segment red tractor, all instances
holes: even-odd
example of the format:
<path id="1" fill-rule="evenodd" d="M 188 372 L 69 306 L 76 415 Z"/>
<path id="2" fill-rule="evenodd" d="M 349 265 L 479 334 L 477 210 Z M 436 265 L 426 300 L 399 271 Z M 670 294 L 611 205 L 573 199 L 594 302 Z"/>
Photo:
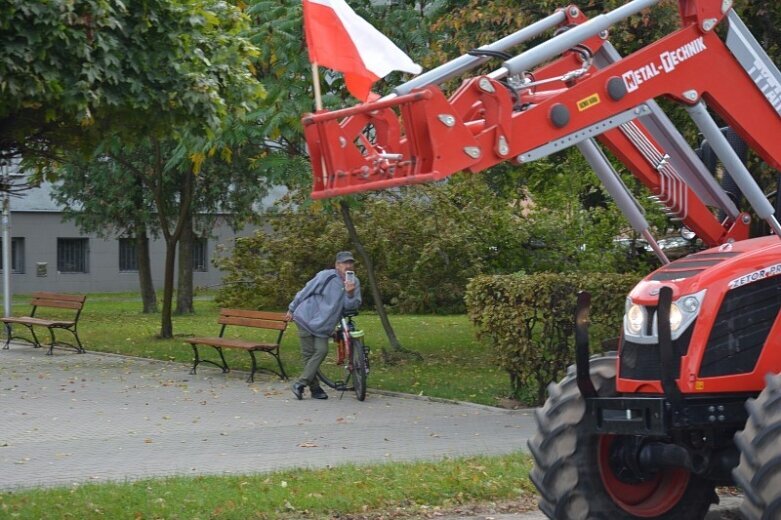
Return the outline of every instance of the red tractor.
<path id="1" fill-rule="evenodd" d="M 640 232 L 664 265 L 646 277 L 628 295 L 618 351 L 589 358 L 587 294 L 580 294 L 576 318 L 576 363 L 561 382 L 550 384 L 548 401 L 535 413 L 538 431 L 528 444 L 536 464 L 530 476 L 541 494 L 540 508 L 551 519 L 703 518 L 716 497 L 716 486 L 737 484 L 746 496 L 740 511 L 748 519 L 781 519 L 781 229 L 774 209 L 745 166 L 737 142 L 743 142 L 773 168 L 781 166 L 781 74 L 732 9 L 732 0 L 679 0 L 680 29 L 624 58 L 608 43 L 608 27 L 660 1 L 634 0 L 611 12 L 589 19 L 575 6 L 569 6 L 513 34 L 416 77 L 382 99 L 343 110 L 318 112 L 303 117 L 314 173 L 313 198 L 321 198 L 441 179 L 462 170 L 478 172 L 504 161 L 528 162 L 572 146 L 578 147 L 635 230 Z M 617 157 L 654 195 L 667 212 L 712 248 L 669 262 L 650 231 L 644 215 L 603 152 L 603 147 Z M 694 152 L 653 99 L 664 96 L 684 106 L 707 141 L 708 156 L 717 158 L 758 217 L 768 223 L 772 236 L 748 239 L 749 214 L 738 209 L 733 196 L 715 178 L 703 154 Z M 505 58 L 500 69 L 467 79 L 447 98 L 439 85 L 498 56 Z M 507 50 L 555 28 L 554 37 L 513 57 Z M 724 133 L 710 114 L 714 111 L 732 130 Z"/>

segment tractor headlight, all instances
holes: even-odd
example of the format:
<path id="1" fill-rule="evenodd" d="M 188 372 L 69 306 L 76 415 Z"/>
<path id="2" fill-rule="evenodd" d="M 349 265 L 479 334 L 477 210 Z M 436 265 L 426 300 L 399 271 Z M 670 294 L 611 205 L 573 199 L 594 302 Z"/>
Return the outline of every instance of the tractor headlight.
<path id="1" fill-rule="evenodd" d="M 630 341 L 641 344 L 658 344 L 658 313 L 650 303 L 648 307 L 633 302 L 627 297 L 623 322 L 624 328 L 624 334 Z M 706 290 L 683 296 L 671 303 L 669 315 L 671 336 L 673 341 L 677 340 L 694 322 L 700 311 Z"/>
<path id="2" fill-rule="evenodd" d="M 646 326 L 647 314 L 645 308 L 642 306 L 632 303 L 628 299 L 627 304 L 627 309 L 625 315 L 625 328 L 628 333 L 634 335 L 639 335 Z"/>
<path id="3" fill-rule="evenodd" d="M 699 308 L 700 303 L 699 299 L 695 296 L 686 296 L 680 300 L 681 304 L 681 308 L 684 312 L 689 313 L 696 313 Z"/>
<path id="4" fill-rule="evenodd" d="M 700 311 L 701 305 L 706 293 L 706 289 L 697 293 L 689 295 L 684 295 L 672 303 L 670 309 L 670 327 L 672 339 L 675 340 L 693 323 Z M 659 332 L 656 321 L 653 326 L 655 335 Z"/>
<path id="5" fill-rule="evenodd" d="M 678 331 L 683 322 L 683 315 L 680 308 L 677 304 L 673 303 L 670 309 L 670 314 L 669 318 L 670 322 L 670 328 L 672 332 Z"/>

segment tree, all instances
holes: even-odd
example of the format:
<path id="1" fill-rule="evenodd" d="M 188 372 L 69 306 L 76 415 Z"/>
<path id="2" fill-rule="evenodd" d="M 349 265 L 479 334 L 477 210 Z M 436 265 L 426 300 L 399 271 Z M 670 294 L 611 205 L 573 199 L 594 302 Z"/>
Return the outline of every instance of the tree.
<path id="1" fill-rule="evenodd" d="M 123 167 L 121 163 L 105 155 L 100 160 L 86 161 L 75 159 L 63 166 L 61 182 L 54 186 L 53 197 L 64 209 L 65 218 L 73 220 L 84 233 L 94 233 L 101 237 L 127 235 L 135 240 L 140 289 L 144 313 L 157 313 L 157 299 L 151 273 L 148 244 L 149 230 L 154 235 L 159 229 L 153 217 L 154 205 L 144 187 L 143 178 L 140 171 Z M 124 154 L 122 162 L 131 164 L 138 161 L 138 152 L 117 151 Z"/>
<path id="2" fill-rule="evenodd" d="M 128 7 L 120 0 L 75 0 L 68 2 L 51 2 L 43 0 L 8 0 L 0 4 L 0 19 L 3 25 L 0 43 L 0 153 L 22 155 L 28 163 L 34 160 L 39 168 L 59 159 L 61 150 L 90 152 L 109 134 L 130 142 L 142 136 L 177 133 L 182 126 L 195 133 L 207 135 L 219 129 L 226 116 L 237 109 L 244 109 L 261 91 L 243 64 L 254 48 L 237 34 L 245 27 L 246 20 L 238 10 L 227 3 L 214 0 L 175 1 L 171 0 L 139 0 Z M 243 84 L 245 93 L 230 102 L 225 95 L 226 80 L 234 85 Z"/>
<path id="3" fill-rule="evenodd" d="M 171 309 L 175 248 L 184 227 L 181 215 L 188 212 L 194 196 L 194 178 L 206 152 L 224 147 L 234 125 L 245 124 L 265 91 L 251 73 L 249 58 L 258 51 L 240 34 L 247 28 L 247 20 L 237 8 L 218 0 L 198 0 L 181 4 L 172 0 L 146 0 L 129 10 L 118 0 L 82 0 L 69 3 L 62 9 L 47 2 L 12 2 L 4 4 L 6 19 L 17 24 L 6 37 L 11 44 L 2 50 L 10 55 L 0 67 L 9 67 L 9 74 L 3 77 L 10 94 L 0 110 L 0 142 L 4 148 L 17 150 L 35 159 L 48 172 L 65 175 L 69 170 L 56 168 L 59 163 L 81 160 L 110 160 L 141 178 L 149 193 L 167 245 L 161 337 L 172 337 Z M 32 65 L 26 66 L 26 56 L 37 56 Z M 18 59 L 21 66 L 6 65 Z"/>

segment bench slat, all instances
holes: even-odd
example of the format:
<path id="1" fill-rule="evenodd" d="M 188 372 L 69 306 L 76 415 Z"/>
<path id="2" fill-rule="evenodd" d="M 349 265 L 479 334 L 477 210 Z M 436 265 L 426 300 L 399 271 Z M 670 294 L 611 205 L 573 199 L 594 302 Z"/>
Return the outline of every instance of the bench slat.
<path id="1" fill-rule="evenodd" d="M 234 339 L 214 337 L 196 337 L 194 338 L 187 338 L 183 340 L 187 343 L 231 348 L 251 350 L 273 350 L 278 348 L 278 345 L 270 343 L 263 343 Z"/>
<path id="2" fill-rule="evenodd" d="M 277 330 L 286 330 L 288 323 L 285 321 L 271 321 L 260 319 L 256 319 L 237 317 L 230 317 L 222 316 L 218 319 L 218 323 L 222 325 L 236 325 L 259 328 Z"/>
<path id="3" fill-rule="evenodd" d="M 83 302 L 69 301 L 50 299 L 44 299 L 36 298 L 32 300 L 31 305 L 42 307 L 58 308 L 75 309 L 77 310 L 83 308 Z"/>
<path id="4" fill-rule="evenodd" d="M 75 321 L 53 320 L 30 317 L 8 317 L 6 318 L 0 318 L 0 321 L 7 323 L 14 323 L 36 325 L 48 327 L 50 326 L 69 327 L 74 325 Z"/>
<path id="5" fill-rule="evenodd" d="M 230 309 L 224 308 L 220 310 L 220 316 L 226 316 L 241 317 L 255 319 L 260 319 L 274 321 L 285 321 L 285 313 L 276 312 L 260 311 L 237 309 Z"/>
<path id="6" fill-rule="evenodd" d="M 65 294 L 50 292 L 42 291 L 40 292 L 33 292 L 32 297 L 36 299 L 48 299 L 70 301 L 79 302 L 83 303 L 86 299 L 86 295 L 70 294 Z"/>

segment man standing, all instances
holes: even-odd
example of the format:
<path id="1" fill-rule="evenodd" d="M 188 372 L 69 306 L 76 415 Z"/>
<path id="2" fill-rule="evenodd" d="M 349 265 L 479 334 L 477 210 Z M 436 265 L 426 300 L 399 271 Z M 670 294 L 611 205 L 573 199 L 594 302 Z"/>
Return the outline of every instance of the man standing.
<path id="1" fill-rule="evenodd" d="M 344 311 L 358 309 L 361 304 L 360 282 L 354 274 L 354 258 L 350 251 L 342 251 L 336 254 L 335 268 L 321 271 L 300 290 L 290 304 L 287 316 L 288 320 L 292 319 L 297 324 L 304 367 L 303 374 L 292 384 L 292 390 L 297 399 L 301 400 L 305 387 L 309 386 L 312 397 L 316 399 L 328 399 L 327 394 L 320 386 L 316 376 L 317 371 L 328 352 L 328 341 Z"/>

